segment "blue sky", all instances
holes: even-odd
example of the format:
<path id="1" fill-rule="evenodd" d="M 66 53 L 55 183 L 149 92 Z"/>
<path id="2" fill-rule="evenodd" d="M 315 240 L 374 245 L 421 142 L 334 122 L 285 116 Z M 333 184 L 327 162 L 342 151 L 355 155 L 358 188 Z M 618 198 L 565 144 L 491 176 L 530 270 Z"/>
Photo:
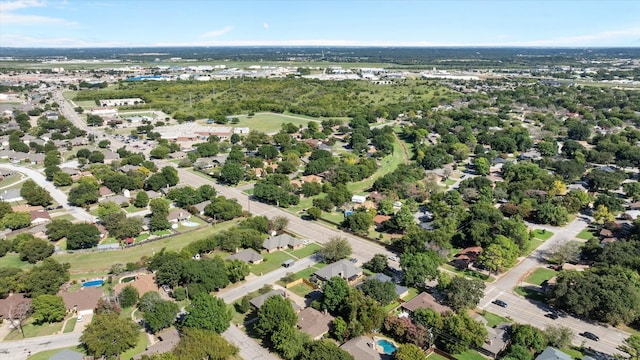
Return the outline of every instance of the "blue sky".
<path id="1" fill-rule="evenodd" d="M 0 46 L 13 47 L 117 47 L 140 46 L 227 46 L 258 45 L 293 46 L 316 45 L 339 46 L 477 46 L 596 47 L 611 46 L 640 47 L 640 0 L 553 0 L 539 1 L 517 0 L 440 0 L 394 0 L 329 0 L 321 1 L 291 0 L 287 1 L 211 0 L 76 0 L 57 1 L 36 0 L 0 0 Z"/>

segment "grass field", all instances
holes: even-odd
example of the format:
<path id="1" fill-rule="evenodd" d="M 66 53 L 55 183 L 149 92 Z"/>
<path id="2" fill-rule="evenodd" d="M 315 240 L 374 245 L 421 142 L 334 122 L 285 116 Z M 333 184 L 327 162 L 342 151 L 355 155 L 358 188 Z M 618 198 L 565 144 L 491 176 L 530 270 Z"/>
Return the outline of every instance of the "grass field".
<path id="1" fill-rule="evenodd" d="M 288 289 L 299 296 L 303 297 L 309 293 L 314 290 L 314 289 L 305 283 L 301 283 L 290 288 Z"/>
<path id="2" fill-rule="evenodd" d="M 540 239 L 544 241 L 548 240 L 550 237 L 554 235 L 554 233 L 553 232 L 542 229 L 536 229 L 532 231 L 532 235 L 536 238 Z"/>
<path id="3" fill-rule="evenodd" d="M 525 256 L 529 254 L 536 249 L 545 242 L 544 241 L 544 240 L 539 239 L 534 237 L 535 238 L 532 238 L 525 252 Z"/>
<path id="4" fill-rule="evenodd" d="M 250 117 L 246 115 L 235 115 L 231 117 L 237 117 L 240 121 L 236 124 L 233 124 L 234 127 L 247 127 L 251 129 L 265 133 L 272 133 L 277 132 L 281 129 L 281 125 L 285 123 L 291 123 L 297 126 L 301 126 L 305 127 L 309 121 L 314 121 L 314 119 L 305 119 L 298 116 L 265 112 L 264 112 L 262 113 L 256 113 L 254 116 Z M 315 121 L 321 121 L 316 119 Z"/>
<path id="5" fill-rule="evenodd" d="M 287 253 L 283 251 L 277 251 L 266 255 L 265 253 L 263 262 L 259 264 L 250 265 L 252 273 L 258 276 L 265 274 L 274 270 L 280 267 L 285 260 L 292 259 L 296 260 L 292 256 Z"/>
<path id="6" fill-rule="evenodd" d="M 434 352 L 430 354 L 426 357 L 430 360 L 448 360 L 448 358 L 446 358 Z"/>
<path id="7" fill-rule="evenodd" d="M 52 257 L 59 262 L 67 262 L 71 264 L 71 274 L 80 274 L 89 272 L 104 271 L 108 271 L 113 263 L 119 262 L 121 263 L 136 262 L 143 256 L 151 256 L 156 252 L 164 248 L 168 250 L 179 250 L 191 242 L 208 237 L 223 230 L 227 230 L 236 223 L 233 221 L 223 223 L 219 223 L 216 227 L 208 226 L 193 232 L 152 242 L 138 246 L 122 250 L 114 250 L 107 253 L 97 251 L 67 254 L 57 254 Z"/>
<path id="8" fill-rule="evenodd" d="M 476 351 L 474 350 L 468 350 L 462 353 L 453 355 L 456 359 L 461 360 L 486 360 L 486 358 Z"/>
<path id="9" fill-rule="evenodd" d="M 595 236 L 594 235 L 593 232 L 587 229 L 585 229 L 575 236 L 577 237 L 577 238 L 585 240 L 589 240 L 590 239 Z"/>
<path id="10" fill-rule="evenodd" d="M 16 253 L 7 253 L 4 257 L 0 258 L 0 267 L 13 267 L 23 269 L 30 269 L 34 265 L 27 262 L 21 261 L 18 254 Z"/>
<path id="11" fill-rule="evenodd" d="M 487 326 L 492 327 L 494 327 L 499 324 L 507 322 L 511 322 L 509 320 L 503 317 L 493 313 L 486 311 L 484 311 L 482 315 L 487 321 Z"/>
<path id="12" fill-rule="evenodd" d="M 145 332 L 140 330 L 138 338 L 138 344 L 133 348 L 126 351 L 119 356 L 119 358 L 124 359 L 130 359 L 134 357 L 134 356 L 143 352 L 147 347 L 148 342 L 148 338 Z"/>
<path id="13" fill-rule="evenodd" d="M 300 249 L 292 251 L 287 251 L 290 255 L 294 256 L 300 259 L 301 258 L 307 257 L 315 253 L 321 249 L 322 248 L 319 244 L 315 243 L 309 243 L 309 244 Z"/>
<path id="14" fill-rule="evenodd" d="M 62 330 L 62 322 L 60 322 L 49 324 L 35 325 L 30 322 L 23 326 L 24 333 L 26 338 L 36 337 L 50 335 L 54 334 Z M 17 330 L 12 330 L 4 339 L 5 341 L 16 340 L 20 340 L 23 338 L 21 332 Z"/>
<path id="15" fill-rule="evenodd" d="M 77 322 L 77 317 L 72 317 L 74 318 L 70 318 L 65 325 L 63 332 L 66 333 L 68 333 L 73 331 Z"/>
<path id="16" fill-rule="evenodd" d="M 401 164 L 405 161 L 404 154 L 401 146 L 398 141 L 394 141 L 394 147 L 393 154 L 380 160 L 379 170 L 377 171 L 370 177 L 361 181 L 347 184 L 347 187 L 352 193 L 357 194 L 368 190 L 377 179 L 393 171 Z"/>
<path id="17" fill-rule="evenodd" d="M 461 270 L 453 266 L 448 264 L 445 264 L 441 266 L 461 276 L 481 280 L 487 282 L 492 282 L 496 279 L 492 277 L 470 269 L 467 269 Z"/>
<path id="18" fill-rule="evenodd" d="M 546 281 L 547 281 L 556 275 L 556 272 L 553 270 L 545 268 L 538 268 L 531 274 L 525 279 L 525 282 L 536 285 L 540 286 Z"/>
<path id="19" fill-rule="evenodd" d="M 514 292 L 528 299 L 534 300 L 537 301 L 545 302 L 546 300 L 545 296 L 540 292 L 534 289 L 526 287 L 519 286 L 514 288 Z"/>

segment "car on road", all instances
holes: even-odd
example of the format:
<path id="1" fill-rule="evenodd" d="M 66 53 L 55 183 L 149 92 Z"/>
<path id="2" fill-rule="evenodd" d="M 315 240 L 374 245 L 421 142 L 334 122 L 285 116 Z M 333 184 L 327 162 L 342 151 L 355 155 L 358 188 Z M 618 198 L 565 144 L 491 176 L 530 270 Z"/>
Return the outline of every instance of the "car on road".
<path id="1" fill-rule="evenodd" d="M 549 318 L 555 320 L 559 318 L 559 315 L 558 314 L 554 312 L 551 312 L 544 315 L 544 316 Z"/>
<path id="2" fill-rule="evenodd" d="M 505 308 L 509 305 L 507 303 L 499 299 L 497 299 L 493 301 L 493 305 L 494 304 L 501 307 Z"/>
<path id="3" fill-rule="evenodd" d="M 585 337 L 594 341 L 599 341 L 599 337 L 596 335 L 590 332 L 582 332 L 584 333 L 580 334 L 581 336 Z"/>
<path id="4" fill-rule="evenodd" d="M 388 256 L 388 260 L 393 261 L 398 261 L 398 260 L 397 256 Z"/>
<path id="5" fill-rule="evenodd" d="M 79 315 L 77 318 L 77 322 L 81 322 L 83 319 L 83 315 Z"/>
<path id="6" fill-rule="evenodd" d="M 350 260 L 349 261 L 353 263 L 357 263 L 358 260 L 355 258 L 350 258 Z"/>

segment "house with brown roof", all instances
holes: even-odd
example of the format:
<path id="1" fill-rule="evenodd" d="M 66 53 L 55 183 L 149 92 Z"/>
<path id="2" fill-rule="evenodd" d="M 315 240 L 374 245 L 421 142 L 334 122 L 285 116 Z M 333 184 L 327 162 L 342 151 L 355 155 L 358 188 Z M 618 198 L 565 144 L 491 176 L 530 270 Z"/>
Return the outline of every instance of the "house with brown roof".
<path id="1" fill-rule="evenodd" d="M 112 190 L 105 186 L 100 186 L 99 191 L 100 198 L 103 199 L 103 200 L 115 195 L 115 194 Z"/>
<path id="2" fill-rule="evenodd" d="M 423 292 L 411 300 L 410 300 L 402 304 L 401 308 L 410 313 L 411 313 L 420 308 L 429 308 L 441 314 L 452 310 L 448 306 L 442 305 L 436 301 L 436 300 L 430 293 Z"/>
<path id="3" fill-rule="evenodd" d="M 180 208 L 176 208 L 171 210 L 167 216 L 167 221 L 174 223 L 178 223 L 180 222 L 187 221 L 191 216 L 191 214 L 186 210 Z"/>
<path id="4" fill-rule="evenodd" d="M 51 222 L 51 217 L 48 211 L 44 210 L 41 210 L 37 211 L 31 211 L 29 212 L 31 217 L 31 224 L 36 225 Z"/>
<path id="5" fill-rule="evenodd" d="M 270 253 L 275 251 L 287 249 L 287 248 L 295 250 L 300 248 L 303 246 L 303 242 L 299 239 L 295 238 L 288 234 L 284 233 L 264 240 L 263 244 L 263 248 L 265 249 Z"/>
<path id="6" fill-rule="evenodd" d="M 157 334 L 158 341 L 151 345 L 143 352 L 133 357 L 136 360 L 140 359 L 145 355 L 150 357 L 155 354 L 160 354 L 172 351 L 176 347 L 180 340 L 180 336 L 178 331 L 174 327 L 170 327 L 161 331 Z"/>
<path id="7" fill-rule="evenodd" d="M 298 315 L 297 327 L 303 332 L 309 334 L 312 339 L 317 340 L 322 338 L 330 330 L 330 326 L 334 319 L 335 318 L 325 311 L 321 312 L 313 308 L 309 307 L 299 312 Z"/>
<path id="8" fill-rule="evenodd" d="M 227 257 L 225 260 L 230 260 L 235 259 L 240 260 L 248 264 L 257 264 L 261 263 L 264 259 L 264 257 L 252 249 L 245 249 Z"/>
<path id="9" fill-rule="evenodd" d="M 463 249 L 460 253 L 456 254 L 455 258 L 451 261 L 451 265 L 455 266 L 460 269 L 466 269 L 471 267 L 483 250 L 479 245 L 475 247 L 470 247 Z"/>
<path id="10" fill-rule="evenodd" d="M 33 206 L 26 204 L 22 204 L 24 205 L 17 205 L 12 207 L 13 212 L 25 212 L 40 211 L 44 210 L 44 207 L 40 206 Z"/>
<path id="11" fill-rule="evenodd" d="M 600 237 L 607 238 L 613 237 L 613 234 L 611 230 L 607 229 L 601 229 L 601 231 L 599 233 Z"/>
<path id="12" fill-rule="evenodd" d="M 392 218 L 391 216 L 378 214 L 373 217 L 373 222 L 377 229 L 378 228 L 382 228 L 384 222 L 391 219 Z"/>
<path id="13" fill-rule="evenodd" d="M 135 275 L 135 279 L 129 282 L 116 284 L 114 287 L 114 292 L 116 295 L 120 293 L 125 286 L 130 285 L 134 287 L 138 292 L 140 296 L 148 292 L 157 292 L 159 289 L 155 281 L 155 274 L 138 274 L 140 275 Z"/>
<path id="14" fill-rule="evenodd" d="M 66 309 L 77 311 L 80 314 L 91 314 L 96 307 L 99 299 L 104 295 L 102 287 L 81 287 L 78 291 L 74 292 L 60 291 L 57 295 L 63 298 Z"/>
<path id="15" fill-rule="evenodd" d="M 305 176 L 302 176 L 299 180 L 303 182 L 301 183 L 313 182 L 322 183 L 323 181 L 323 180 L 320 176 L 314 175 L 309 175 Z"/>

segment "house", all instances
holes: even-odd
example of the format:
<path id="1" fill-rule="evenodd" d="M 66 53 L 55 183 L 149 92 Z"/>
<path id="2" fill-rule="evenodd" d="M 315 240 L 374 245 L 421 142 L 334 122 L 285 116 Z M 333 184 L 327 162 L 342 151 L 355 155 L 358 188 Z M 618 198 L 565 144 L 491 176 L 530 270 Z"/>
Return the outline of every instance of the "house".
<path id="1" fill-rule="evenodd" d="M 372 191 L 368 196 L 376 205 L 382 200 L 386 197 L 385 195 L 377 192 L 378 191 Z"/>
<path id="2" fill-rule="evenodd" d="M 129 199 L 126 197 L 122 195 L 116 195 L 109 197 L 108 201 L 113 202 L 121 206 L 121 204 L 126 203 L 128 204 L 129 203 Z"/>
<path id="3" fill-rule="evenodd" d="M 135 275 L 135 279 L 129 282 L 123 283 L 119 283 L 114 286 L 114 292 L 117 296 L 121 292 L 123 288 L 129 285 L 133 286 L 137 290 L 139 294 L 144 294 L 148 292 L 157 292 L 159 289 L 155 281 L 155 274 L 139 274 Z"/>
<path id="4" fill-rule="evenodd" d="M 183 159 L 187 157 L 187 155 L 185 152 L 181 151 L 179 151 L 172 153 L 168 154 L 169 159 Z"/>
<path id="5" fill-rule="evenodd" d="M 401 307 L 402 308 L 409 313 L 411 313 L 420 308 L 430 308 L 437 312 L 441 314 L 448 311 L 452 310 L 447 306 L 442 305 L 436 301 L 436 300 L 430 293 L 423 292 L 417 296 L 409 301 L 402 304 Z"/>
<path id="6" fill-rule="evenodd" d="M 120 159 L 120 155 L 118 153 L 111 151 L 108 151 L 104 152 L 104 163 L 107 164 L 111 164 L 111 163 Z"/>
<path id="7" fill-rule="evenodd" d="M 451 265 L 455 266 L 460 269 L 466 269 L 471 267 L 483 250 L 479 245 L 475 247 L 470 247 L 463 249 L 460 253 L 456 254 L 455 258 L 451 261 Z"/>
<path id="8" fill-rule="evenodd" d="M 34 225 L 42 224 L 46 223 L 51 222 L 51 217 L 48 211 L 44 210 L 39 210 L 41 211 L 30 211 L 31 220 L 31 224 Z"/>
<path id="9" fill-rule="evenodd" d="M 258 264 L 263 261 L 264 257 L 254 250 L 252 249 L 247 249 L 238 252 L 232 255 L 228 256 L 225 260 L 237 259 L 242 261 L 248 264 Z"/>
<path id="10" fill-rule="evenodd" d="M 478 315 L 473 318 L 483 324 L 488 333 L 487 339 L 485 341 L 480 352 L 495 359 L 507 346 L 510 339 L 511 327 L 511 323 L 504 323 L 491 327 L 487 325 L 487 320 L 482 316 Z"/>
<path id="11" fill-rule="evenodd" d="M 66 309 L 76 311 L 80 314 L 92 314 L 97 305 L 98 301 L 103 295 L 103 289 L 100 287 L 81 287 L 78 291 L 74 292 L 60 291 L 57 295 L 63 298 Z"/>
<path id="12" fill-rule="evenodd" d="M 48 238 L 46 234 L 46 223 L 42 223 L 40 224 L 35 226 L 29 229 L 28 232 L 35 237 L 45 240 L 49 239 Z"/>
<path id="13" fill-rule="evenodd" d="M 313 308 L 309 307 L 299 312 L 298 315 L 297 327 L 303 332 L 309 335 L 314 340 L 319 340 L 330 330 L 330 326 L 334 319 L 335 318 L 325 311 L 321 312 Z"/>
<path id="14" fill-rule="evenodd" d="M 24 212 L 39 211 L 44 210 L 44 207 L 40 206 L 33 206 L 26 204 L 22 204 L 24 205 L 20 205 L 12 206 L 12 211 L 15 212 Z"/>
<path id="15" fill-rule="evenodd" d="M 124 165 L 119 168 L 120 171 L 126 174 L 127 173 L 130 171 L 135 171 L 139 169 L 141 167 L 133 165 L 132 165 L 126 164 L 128 165 Z"/>
<path id="16" fill-rule="evenodd" d="M 30 298 L 26 298 L 23 293 L 12 293 L 14 294 L 9 294 L 9 296 L 3 299 L 0 299 L 0 313 L 1 319 L 9 319 L 9 311 L 14 308 L 20 303 L 25 302 L 30 305 L 32 301 Z"/>
<path id="17" fill-rule="evenodd" d="M 361 204 L 365 202 L 367 198 L 366 196 L 358 195 L 353 195 L 351 201 L 353 203 Z"/>
<path id="18" fill-rule="evenodd" d="M 212 201 L 209 200 L 193 205 L 198 211 L 200 215 L 204 215 L 205 209 L 205 207 L 211 203 L 211 202 Z"/>
<path id="19" fill-rule="evenodd" d="M 171 210 L 167 216 L 167 219 L 169 222 L 176 223 L 182 222 L 188 220 L 191 216 L 191 214 L 186 210 L 178 208 L 176 208 Z"/>
<path id="20" fill-rule="evenodd" d="M 100 239 L 104 239 L 106 236 L 108 232 L 104 226 L 100 224 L 96 223 L 92 224 L 97 228 L 100 234 Z"/>
<path id="21" fill-rule="evenodd" d="M 391 277 L 381 273 L 377 273 L 370 277 L 367 281 L 375 280 L 381 282 L 392 282 L 395 286 L 395 291 L 398 298 L 402 298 L 409 294 L 409 288 L 394 283 Z"/>
<path id="22" fill-rule="evenodd" d="M 303 242 L 299 239 L 295 238 L 290 235 L 286 234 L 281 234 L 271 238 L 265 239 L 263 243 L 263 248 L 267 250 L 270 253 L 274 251 L 282 250 L 287 248 L 292 249 L 297 249 L 303 247 Z"/>
<path id="23" fill-rule="evenodd" d="M 20 194 L 20 189 L 7 189 L 9 190 L 4 190 L 0 195 L 0 200 L 9 202 L 12 201 L 19 201 L 23 200 L 22 196 Z"/>
<path id="24" fill-rule="evenodd" d="M 49 356 L 49 360 L 81 360 L 85 359 L 84 354 L 69 349 L 65 349 L 61 351 L 50 357 Z"/>
<path id="25" fill-rule="evenodd" d="M 81 172 L 78 169 L 66 167 L 64 167 L 60 169 L 61 171 L 70 175 L 72 180 L 74 182 L 79 180 L 82 176 Z"/>
<path id="26" fill-rule="evenodd" d="M 631 202 L 628 206 L 628 209 L 631 210 L 640 210 L 640 201 L 632 203 Z"/>
<path id="27" fill-rule="evenodd" d="M 286 290 L 280 289 L 276 289 L 250 300 L 250 302 L 256 309 L 260 309 L 266 300 L 274 296 L 282 296 L 283 298 L 287 298 L 286 294 Z M 295 312 L 299 312 L 300 308 L 295 302 L 291 301 L 292 306 Z"/>
<path id="28" fill-rule="evenodd" d="M 106 199 L 115 195 L 115 193 L 111 190 L 105 186 L 101 186 L 99 189 L 99 194 L 101 199 Z"/>
<path id="29" fill-rule="evenodd" d="M 373 339 L 369 337 L 365 336 L 360 336 L 350 340 L 339 347 L 341 348 L 353 356 L 357 360 L 381 360 L 382 358 L 376 347 L 376 345 Z"/>
<path id="30" fill-rule="evenodd" d="M 373 222 L 377 229 L 382 227 L 384 222 L 391 219 L 393 217 L 386 215 L 382 215 L 378 214 L 373 217 Z"/>
<path id="31" fill-rule="evenodd" d="M 328 265 L 325 267 L 315 272 L 315 274 L 319 279 L 323 281 L 327 281 L 334 276 L 338 276 L 350 282 L 354 281 L 363 274 L 362 269 L 355 266 L 353 263 L 346 259 L 344 259 Z"/>
<path id="32" fill-rule="evenodd" d="M 151 190 L 147 190 L 146 192 L 148 196 L 149 200 L 150 200 L 162 197 L 163 196 L 159 193 L 155 191 Z"/>
<path id="33" fill-rule="evenodd" d="M 313 182 L 322 183 L 323 179 L 320 177 L 316 175 L 306 175 L 308 176 L 303 176 L 299 179 L 302 183 Z"/>
<path id="34" fill-rule="evenodd" d="M 176 347 L 180 340 L 180 336 L 178 331 L 175 327 L 171 327 L 160 331 L 157 335 L 158 341 L 152 345 L 148 346 L 145 351 L 133 357 L 133 359 L 139 360 L 145 355 L 150 357 L 156 354 L 160 354 L 173 351 L 172 350 Z"/>
<path id="35" fill-rule="evenodd" d="M 534 359 L 537 360 L 571 360 L 574 358 L 573 357 L 555 348 L 549 346 L 539 355 Z"/>
<path id="36" fill-rule="evenodd" d="M 613 237 L 613 234 L 611 230 L 607 229 L 601 229 L 601 231 L 599 233 L 600 237 L 607 238 Z"/>
<path id="37" fill-rule="evenodd" d="M 58 113 L 54 112 L 50 112 L 46 114 L 47 121 L 48 120 L 50 120 L 55 121 L 59 119 L 59 117 Z"/>

